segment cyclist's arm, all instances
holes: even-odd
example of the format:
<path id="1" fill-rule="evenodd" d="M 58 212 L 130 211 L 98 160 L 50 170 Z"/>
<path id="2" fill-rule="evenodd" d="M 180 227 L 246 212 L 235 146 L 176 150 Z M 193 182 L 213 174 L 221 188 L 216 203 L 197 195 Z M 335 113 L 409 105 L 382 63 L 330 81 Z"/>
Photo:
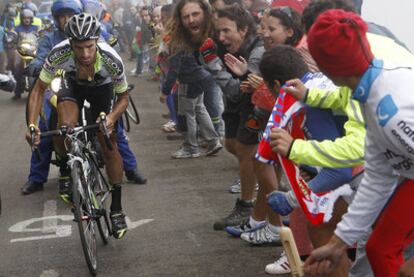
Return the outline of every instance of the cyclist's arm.
<path id="1" fill-rule="evenodd" d="M 113 119 L 113 123 L 114 122 L 119 119 L 119 118 L 126 109 L 128 105 L 129 98 L 128 97 L 129 93 L 126 91 L 122 93 L 117 93 L 117 100 L 114 105 L 113 109 L 109 116 Z"/>

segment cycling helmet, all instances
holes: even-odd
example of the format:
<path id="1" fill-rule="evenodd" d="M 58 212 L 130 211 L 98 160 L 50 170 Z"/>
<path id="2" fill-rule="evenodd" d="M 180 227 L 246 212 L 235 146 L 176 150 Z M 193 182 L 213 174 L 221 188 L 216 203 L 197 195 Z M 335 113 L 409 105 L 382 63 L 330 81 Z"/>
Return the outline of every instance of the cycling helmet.
<path id="1" fill-rule="evenodd" d="M 80 13 L 82 14 L 75 15 L 71 18 L 67 24 L 66 23 L 65 30 L 66 34 L 70 40 L 76 40 L 81 41 L 93 39 L 99 39 L 101 30 L 101 26 L 97 18 L 89 14 L 85 13 Z"/>
<path id="2" fill-rule="evenodd" d="M 32 10 L 28 9 L 23 9 L 20 14 L 21 19 L 28 17 L 33 18 L 34 18 L 34 12 Z"/>
<path id="3" fill-rule="evenodd" d="M 96 0 L 84 0 L 82 1 L 81 1 L 83 5 L 83 11 L 86 13 L 88 13 L 96 17 L 99 21 L 102 20 L 102 19 L 104 15 L 104 9 L 103 4 Z"/>
<path id="4" fill-rule="evenodd" d="M 35 16 L 38 10 L 37 6 L 33 3 L 29 2 L 30 3 L 23 3 L 21 8 L 22 10 L 27 9 L 31 10 L 34 14 Z"/>
<path id="5" fill-rule="evenodd" d="M 6 13 L 8 18 L 13 18 L 17 16 L 17 9 L 14 7 L 10 7 L 8 8 Z"/>

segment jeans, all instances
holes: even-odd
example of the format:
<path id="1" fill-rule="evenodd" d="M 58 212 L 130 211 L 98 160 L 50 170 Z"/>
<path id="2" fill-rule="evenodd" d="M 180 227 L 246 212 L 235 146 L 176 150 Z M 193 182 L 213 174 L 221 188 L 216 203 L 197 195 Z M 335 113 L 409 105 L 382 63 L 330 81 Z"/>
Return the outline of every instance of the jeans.
<path id="1" fill-rule="evenodd" d="M 171 94 L 169 95 L 168 96 L 166 102 L 168 109 L 170 113 L 170 117 L 173 122 L 177 123 L 177 116 L 175 108 L 174 100 L 174 96 Z"/>
<path id="2" fill-rule="evenodd" d="M 204 105 L 203 94 L 201 94 L 195 98 L 189 98 L 179 93 L 179 103 L 185 115 L 187 125 L 187 129 L 186 136 L 184 143 L 184 147 L 188 148 L 192 153 L 198 152 L 197 131 L 197 123 L 198 123 L 201 135 L 208 142 L 213 143 L 220 138 L 219 137 L 215 130 L 210 117 Z M 181 89 L 187 90 L 187 84 L 180 84 Z"/>
<path id="3" fill-rule="evenodd" d="M 125 133 L 124 127 L 122 121 L 118 121 L 117 136 L 117 143 L 119 152 L 122 158 L 124 171 L 132 171 L 136 169 L 137 169 L 137 162 L 136 158 L 134 154 L 130 148 L 128 142 L 128 138 Z"/>
<path id="4" fill-rule="evenodd" d="M 136 69 L 136 74 L 141 74 L 143 71 L 143 56 L 142 52 L 138 53 L 137 52 L 136 58 L 137 62 Z"/>
<path id="5" fill-rule="evenodd" d="M 52 137 L 47 137 L 41 139 L 38 149 L 41 155 L 41 160 L 38 159 L 34 152 L 33 152 L 31 156 L 30 167 L 30 172 L 28 178 L 29 181 L 37 183 L 43 183 L 47 182 L 49 172 L 53 149 L 53 141 Z M 48 130 L 48 129 L 44 120 L 40 118 L 39 123 L 39 128 L 42 133 Z"/>
<path id="6" fill-rule="evenodd" d="M 218 84 L 216 83 L 214 79 L 208 79 L 208 81 L 203 81 L 204 97 L 204 103 L 213 123 L 213 125 L 216 131 L 220 136 L 224 136 L 224 122 L 222 119 L 222 114 L 224 110 L 224 105 L 223 100 L 222 91 Z"/>

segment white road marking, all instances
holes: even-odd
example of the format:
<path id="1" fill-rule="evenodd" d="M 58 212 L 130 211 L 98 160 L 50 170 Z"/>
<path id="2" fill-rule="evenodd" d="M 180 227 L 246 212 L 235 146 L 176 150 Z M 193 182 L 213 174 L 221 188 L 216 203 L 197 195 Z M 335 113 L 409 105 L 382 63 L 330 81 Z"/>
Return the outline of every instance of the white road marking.
<path id="1" fill-rule="evenodd" d="M 59 275 L 56 271 L 52 269 L 53 270 L 44 270 L 40 275 L 40 277 L 58 277 Z"/>
<path id="2" fill-rule="evenodd" d="M 47 221 L 50 222 L 55 221 L 56 223 L 58 219 L 64 221 L 73 221 L 73 215 L 55 215 L 53 216 L 44 217 L 38 218 L 34 218 L 19 222 L 10 227 L 8 231 L 15 233 L 20 233 L 33 232 L 46 233 L 43 228 L 30 228 L 29 226 L 37 222 L 43 222 Z M 72 230 L 72 225 L 56 225 L 53 229 L 49 229 L 47 230 L 49 234 L 47 235 L 34 236 L 22 238 L 18 238 L 10 240 L 11 243 L 18 242 L 37 240 L 46 239 L 59 238 L 71 236 Z M 48 228 L 51 226 L 47 224 Z"/>
<path id="3" fill-rule="evenodd" d="M 19 222 L 15 224 L 9 228 L 9 232 L 16 233 L 40 233 L 39 235 L 19 238 L 15 238 L 10 240 L 11 243 L 20 242 L 24 242 L 38 240 L 60 238 L 67 237 L 71 236 L 72 232 L 72 225 L 58 225 L 58 220 L 65 221 L 72 221 L 74 217 L 71 215 L 56 215 L 57 209 L 57 205 L 55 200 L 50 200 L 45 202 L 44 207 L 43 213 L 43 217 L 29 219 Z M 128 226 L 128 229 L 131 230 L 154 221 L 154 219 L 142 219 L 137 221 L 133 221 L 128 217 L 126 217 L 126 221 Z M 33 228 L 29 226 L 36 223 L 42 223 L 42 228 Z"/>
<path id="4" fill-rule="evenodd" d="M 127 215 L 126 218 L 126 222 L 128 226 L 128 230 L 131 230 L 143 225 L 149 223 L 155 220 L 153 219 L 142 219 L 134 222 L 133 223 Z"/>
<path id="5" fill-rule="evenodd" d="M 48 219 L 43 220 L 43 224 L 42 233 L 51 233 L 56 231 L 57 229 L 57 219 L 53 218 L 56 214 L 57 210 L 57 205 L 55 200 L 49 200 L 45 202 L 43 212 L 43 217 Z M 48 217 L 52 216 L 52 218 L 48 218 Z"/>

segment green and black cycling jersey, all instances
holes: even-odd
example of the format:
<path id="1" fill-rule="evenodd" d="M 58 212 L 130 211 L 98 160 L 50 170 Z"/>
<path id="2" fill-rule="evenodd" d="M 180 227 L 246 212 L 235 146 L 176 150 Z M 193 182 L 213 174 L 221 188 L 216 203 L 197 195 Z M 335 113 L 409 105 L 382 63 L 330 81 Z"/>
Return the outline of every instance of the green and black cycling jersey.
<path id="1" fill-rule="evenodd" d="M 89 80 L 81 80 L 77 78 L 77 70 L 74 51 L 72 49 L 69 40 L 67 39 L 58 44 L 51 50 L 46 59 L 39 76 L 40 80 L 49 85 L 52 81 L 56 73 L 60 69 L 65 71 L 65 78 L 69 78 L 72 81 L 81 86 L 93 87 L 105 85 L 112 83 L 115 93 L 123 93 L 127 91 L 127 83 L 125 73 L 125 69 L 121 57 L 116 53 L 114 49 L 104 42 L 99 41 L 97 44 L 97 48 L 96 57 L 94 65 L 94 76 Z"/>

